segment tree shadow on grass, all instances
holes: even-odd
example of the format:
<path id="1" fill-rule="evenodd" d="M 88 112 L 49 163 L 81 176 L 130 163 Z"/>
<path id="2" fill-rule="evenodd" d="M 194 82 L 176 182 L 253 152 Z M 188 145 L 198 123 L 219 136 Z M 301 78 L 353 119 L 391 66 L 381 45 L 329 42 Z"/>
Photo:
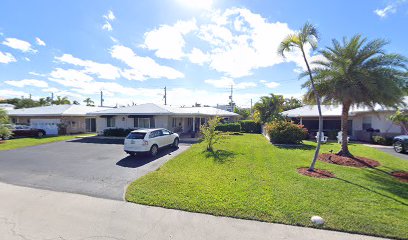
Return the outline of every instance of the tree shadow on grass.
<path id="1" fill-rule="evenodd" d="M 367 177 L 371 180 L 376 182 L 379 186 L 380 189 L 390 193 L 390 194 L 395 195 L 404 199 L 408 199 L 407 184 L 403 183 L 391 178 L 390 174 L 382 170 L 378 171 L 372 171 L 366 173 Z M 371 188 L 367 187 L 339 177 L 335 177 L 335 179 L 339 180 L 346 183 L 363 189 L 383 197 L 394 201 L 404 206 L 408 206 L 408 202 L 405 202 L 395 198 L 393 196 L 379 192 Z M 373 168 L 375 170 L 379 169 Z"/>
<path id="2" fill-rule="evenodd" d="M 217 163 L 224 163 L 233 161 L 233 159 L 236 155 L 236 153 L 230 151 L 224 150 L 215 150 L 213 151 L 205 151 L 204 154 L 206 158 L 211 158 Z"/>
<path id="3" fill-rule="evenodd" d="M 316 148 L 315 146 L 307 144 L 272 144 L 276 147 L 280 149 L 286 149 L 293 150 L 291 149 L 306 150 L 311 150 Z"/>

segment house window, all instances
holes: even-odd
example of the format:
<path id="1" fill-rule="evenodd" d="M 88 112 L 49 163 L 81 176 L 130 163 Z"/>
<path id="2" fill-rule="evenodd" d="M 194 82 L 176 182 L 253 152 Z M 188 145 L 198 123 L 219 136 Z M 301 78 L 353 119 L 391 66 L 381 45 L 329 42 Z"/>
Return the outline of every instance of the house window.
<path id="1" fill-rule="evenodd" d="M 177 127 L 177 118 L 173 118 L 172 121 L 172 127 Z"/>
<path id="2" fill-rule="evenodd" d="M 138 118 L 138 127 L 141 128 L 150 128 L 150 118 Z"/>
<path id="3" fill-rule="evenodd" d="M 192 118 L 188 118 L 188 123 L 187 121 L 188 126 L 192 126 L 193 119 Z"/>
<path id="4" fill-rule="evenodd" d="M 107 127 L 115 127 L 115 117 L 107 117 Z"/>
<path id="5" fill-rule="evenodd" d="M 364 118 L 363 116 L 363 121 L 362 126 L 363 130 L 366 130 L 372 128 L 372 117 L 370 116 L 365 116 Z"/>

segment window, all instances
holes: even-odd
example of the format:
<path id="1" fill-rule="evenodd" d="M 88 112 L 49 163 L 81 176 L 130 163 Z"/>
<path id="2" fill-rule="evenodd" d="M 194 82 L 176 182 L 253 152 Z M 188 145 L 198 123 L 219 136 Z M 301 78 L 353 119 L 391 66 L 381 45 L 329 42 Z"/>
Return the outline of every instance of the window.
<path id="1" fill-rule="evenodd" d="M 154 137 L 162 136 L 163 135 L 161 130 L 157 130 L 155 131 L 154 131 L 149 134 L 149 138 L 156 138 Z"/>
<path id="2" fill-rule="evenodd" d="M 107 127 L 115 127 L 115 117 L 107 117 Z"/>
<path id="3" fill-rule="evenodd" d="M 138 127 L 141 128 L 150 128 L 150 118 L 138 118 Z"/>
<path id="4" fill-rule="evenodd" d="M 363 121 L 362 126 L 363 130 L 366 130 L 372 128 L 372 117 L 370 116 L 365 116 L 367 117 L 363 117 Z"/>
<path id="5" fill-rule="evenodd" d="M 188 126 L 192 126 L 193 119 L 192 118 L 188 118 L 188 124 L 187 122 Z"/>
<path id="6" fill-rule="evenodd" d="M 177 118 L 172 118 L 172 127 L 177 127 Z"/>
<path id="7" fill-rule="evenodd" d="M 162 135 L 166 136 L 167 135 L 172 135 L 170 134 L 172 133 L 167 130 L 160 130 L 162 131 Z"/>
<path id="8" fill-rule="evenodd" d="M 127 137 L 127 139 L 144 139 L 146 134 L 147 133 L 139 132 L 132 132 L 134 133 L 130 133 Z"/>

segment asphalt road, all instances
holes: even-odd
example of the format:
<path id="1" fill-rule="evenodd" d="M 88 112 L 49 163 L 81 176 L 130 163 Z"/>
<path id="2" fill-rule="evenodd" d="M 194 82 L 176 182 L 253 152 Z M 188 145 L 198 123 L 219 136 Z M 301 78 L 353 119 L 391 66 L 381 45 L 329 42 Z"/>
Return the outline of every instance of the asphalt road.
<path id="1" fill-rule="evenodd" d="M 407 152 L 403 153 L 399 153 L 395 152 L 392 146 L 385 146 L 369 144 L 366 144 L 366 145 L 377 149 L 384 152 L 400 158 L 403 159 L 408 160 L 408 154 Z"/>
<path id="2" fill-rule="evenodd" d="M 178 149 L 170 148 L 162 149 L 157 157 L 143 156 L 129 157 L 123 150 L 123 140 L 84 138 L 64 142 L 60 142 L 6 151 L 0 151 L 0 181 L 7 183 L 18 185 L 64 192 L 69 192 L 110 199 L 123 200 L 124 191 L 126 186 L 134 180 L 152 171 L 154 171 L 167 161 L 189 148 L 190 144 L 180 144 Z"/>

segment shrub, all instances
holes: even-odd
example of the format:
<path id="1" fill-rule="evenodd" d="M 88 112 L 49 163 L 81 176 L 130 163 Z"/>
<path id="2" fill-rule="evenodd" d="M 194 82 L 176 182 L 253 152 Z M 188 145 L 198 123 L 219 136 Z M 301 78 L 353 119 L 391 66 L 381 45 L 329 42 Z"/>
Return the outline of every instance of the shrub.
<path id="1" fill-rule="evenodd" d="M 386 138 L 382 136 L 372 136 L 372 140 L 374 144 L 385 145 L 392 145 L 393 141 L 393 138 L 388 137 Z"/>
<path id="2" fill-rule="evenodd" d="M 294 124 L 293 122 L 285 121 L 273 121 L 275 122 L 268 123 L 266 126 L 266 130 L 271 142 L 273 143 L 284 144 L 298 144 L 302 142 L 306 137 L 307 133 L 307 129 L 303 127 L 303 125 Z"/>
<path id="3" fill-rule="evenodd" d="M 219 141 L 220 141 L 222 137 L 216 129 L 219 125 L 218 124 L 220 120 L 219 118 L 213 118 L 208 121 L 207 124 L 202 125 L 200 129 L 201 133 L 202 133 L 204 142 L 207 144 L 207 151 L 213 152 L 213 145 Z"/>
<path id="4" fill-rule="evenodd" d="M 253 120 L 243 120 L 239 122 L 241 129 L 242 132 L 249 133 L 261 133 L 261 124 L 256 122 Z"/>
<path id="5" fill-rule="evenodd" d="M 122 137 L 126 137 L 130 132 L 134 130 L 135 129 L 130 129 L 116 128 L 112 128 L 110 129 L 106 129 L 103 131 L 103 135 L 106 136 Z"/>
<path id="6" fill-rule="evenodd" d="M 9 127 L 2 125 L 0 125 L 0 140 L 3 139 L 9 139 L 13 134 Z"/>
<path id="7" fill-rule="evenodd" d="M 240 132 L 241 130 L 241 125 L 238 123 L 227 123 L 223 124 L 220 124 L 215 127 L 216 132 L 217 131 L 226 132 Z"/>

